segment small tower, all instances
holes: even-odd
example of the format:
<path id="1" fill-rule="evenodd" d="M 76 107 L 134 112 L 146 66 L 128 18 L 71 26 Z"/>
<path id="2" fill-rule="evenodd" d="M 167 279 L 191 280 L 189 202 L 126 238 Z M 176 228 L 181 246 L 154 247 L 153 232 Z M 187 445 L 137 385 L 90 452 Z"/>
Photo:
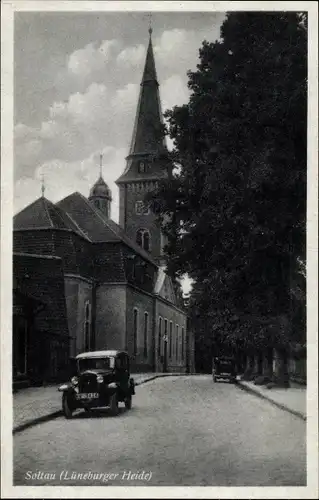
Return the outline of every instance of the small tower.
<path id="1" fill-rule="evenodd" d="M 163 133 L 163 122 L 159 90 L 152 43 L 152 27 L 149 31 L 149 41 L 140 88 L 140 92 L 129 154 L 126 159 L 126 167 L 123 173 L 116 182 L 119 187 L 120 217 L 120 224 L 130 238 L 135 241 L 146 250 L 161 264 L 163 254 L 163 248 L 166 241 L 157 222 L 157 215 L 144 202 L 145 195 L 156 188 L 159 181 L 167 176 L 168 169 L 167 160 L 167 149 Z"/>
<path id="2" fill-rule="evenodd" d="M 104 180 L 102 174 L 102 155 L 100 155 L 100 174 L 98 179 L 91 189 L 90 192 L 89 201 L 93 204 L 95 208 L 97 208 L 108 218 L 110 218 L 111 212 L 111 206 L 112 198 L 111 191 Z"/>

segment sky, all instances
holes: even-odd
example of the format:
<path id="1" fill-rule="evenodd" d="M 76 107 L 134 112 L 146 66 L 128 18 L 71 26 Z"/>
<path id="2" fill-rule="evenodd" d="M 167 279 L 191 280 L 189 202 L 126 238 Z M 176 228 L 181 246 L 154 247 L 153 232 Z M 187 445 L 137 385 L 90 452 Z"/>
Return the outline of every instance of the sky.
<path id="1" fill-rule="evenodd" d="M 112 191 L 113 200 L 111 210 L 111 218 L 118 222 L 119 215 L 118 188 L 114 182 L 123 172 L 131 138 L 149 36 L 150 14 L 146 12 L 15 12 L 14 24 L 14 212 L 17 213 L 41 195 L 41 178 L 44 177 L 45 195 L 51 202 L 56 202 L 73 192 L 79 191 L 86 197 L 99 174 L 99 155 L 103 153 L 103 176 Z M 188 102 L 187 71 L 196 69 L 199 58 L 199 49 L 204 39 L 212 42 L 220 37 L 220 27 L 225 17 L 224 13 L 204 12 L 153 12 L 151 20 L 153 32 L 152 37 L 163 112 L 164 110 Z"/>

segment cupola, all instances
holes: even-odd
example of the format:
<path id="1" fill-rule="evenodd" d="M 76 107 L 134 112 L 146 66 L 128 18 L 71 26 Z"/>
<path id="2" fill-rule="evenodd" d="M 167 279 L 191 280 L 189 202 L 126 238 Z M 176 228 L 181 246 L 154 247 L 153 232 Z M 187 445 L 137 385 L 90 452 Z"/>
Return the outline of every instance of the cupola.
<path id="1" fill-rule="evenodd" d="M 111 191 L 107 184 L 104 180 L 102 174 L 102 155 L 100 155 L 100 175 L 98 179 L 91 189 L 90 191 L 89 200 L 94 206 L 94 207 L 98 209 L 108 218 L 110 218 L 111 204 L 112 200 L 112 196 Z"/>

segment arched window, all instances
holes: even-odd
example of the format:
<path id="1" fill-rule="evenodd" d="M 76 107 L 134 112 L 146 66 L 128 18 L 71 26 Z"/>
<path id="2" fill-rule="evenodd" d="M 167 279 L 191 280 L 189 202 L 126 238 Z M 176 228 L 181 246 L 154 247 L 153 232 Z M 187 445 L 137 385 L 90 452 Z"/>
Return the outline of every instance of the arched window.
<path id="1" fill-rule="evenodd" d="M 85 309 L 84 330 L 84 349 L 85 351 L 89 351 L 91 347 L 91 305 L 89 301 L 86 301 L 85 305 Z"/>
<path id="2" fill-rule="evenodd" d="M 184 328 L 182 328 L 182 332 L 181 345 L 181 357 L 183 361 L 184 359 L 184 347 L 185 337 Z"/>
<path id="3" fill-rule="evenodd" d="M 148 231 L 145 231 L 144 234 L 143 248 L 147 251 L 149 251 L 150 247 L 150 236 Z"/>
<path id="4" fill-rule="evenodd" d="M 140 161 L 138 165 L 138 172 L 140 173 L 144 173 L 146 170 L 146 165 L 144 161 Z"/>
<path id="5" fill-rule="evenodd" d="M 162 319 L 160 316 L 159 320 L 159 324 L 158 337 L 158 356 L 162 355 L 161 354 L 161 350 L 162 336 Z"/>
<path id="6" fill-rule="evenodd" d="M 137 353 L 137 342 L 138 324 L 138 311 L 135 307 L 134 309 L 133 316 L 133 352 L 135 356 Z"/>
<path id="7" fill-rule="evenodd" d="M 144 314 L 144 357 L 147 358 L 148 350 L 148 314 L 146 311 Z"/>
<path id="8" fill-rule="evenodd" d="M 139 229 L 136 234 L 136 240 L 137 244 L 147 251 L 150 251 L 150 234 L 148 230 L 146 229 Z"/>
<path id="9" fill-rule="evenodd" d="M 179 326 L 180 325 L 176 324 L 176 336 L 175 340 L 176 342 L 175 353 L 175 357 L 177 361 L 178 359 L 178 351 L 179 335 Z"/>
<path id="10" fill-rule="evenodd" d="M 172 339 L 173 333 L 173 323 L 174 322 L 170 321 L 170 325 L 169 338 L 169 356 L 171 359 L 172 355 L 172 347 L 173 337 Z"/>

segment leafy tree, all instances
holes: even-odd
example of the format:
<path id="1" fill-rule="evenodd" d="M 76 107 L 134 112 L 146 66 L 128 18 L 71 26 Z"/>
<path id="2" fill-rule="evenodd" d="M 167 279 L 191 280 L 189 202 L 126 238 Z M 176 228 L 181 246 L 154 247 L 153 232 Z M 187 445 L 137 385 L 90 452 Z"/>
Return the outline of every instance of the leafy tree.
<path id="1" fill-rule="evenodd" d="M 188 73 L 190 94 L 189 102 L 166 112 L 168 132 L 175 145 L 169 159 L 176 168 L 169 178 L 161 183 L 153 198 L 161 207 L 160 219 L 168 240 L 166 251 L 169 273 L 179 277 L 186 273 L 197 283 L 191 302 L 192 309 L 197 304 L 206 315 L 211 331 L 221 329 L 230 342 L 259 347 L 272 343 L 282 345 L 286 343 L 290 328 L 282 318 L 291 317 L 291 277 L 297 273 L 298 258 L 305 259 L 306 210 L 307 90 L 307 44 L 306 15 L 292 12 L 260 13 L 229 13 L 221 28 L 221 39 L 212 43 L 204 41 L 199 51 L 200 60 L 196 71 Z"/>

